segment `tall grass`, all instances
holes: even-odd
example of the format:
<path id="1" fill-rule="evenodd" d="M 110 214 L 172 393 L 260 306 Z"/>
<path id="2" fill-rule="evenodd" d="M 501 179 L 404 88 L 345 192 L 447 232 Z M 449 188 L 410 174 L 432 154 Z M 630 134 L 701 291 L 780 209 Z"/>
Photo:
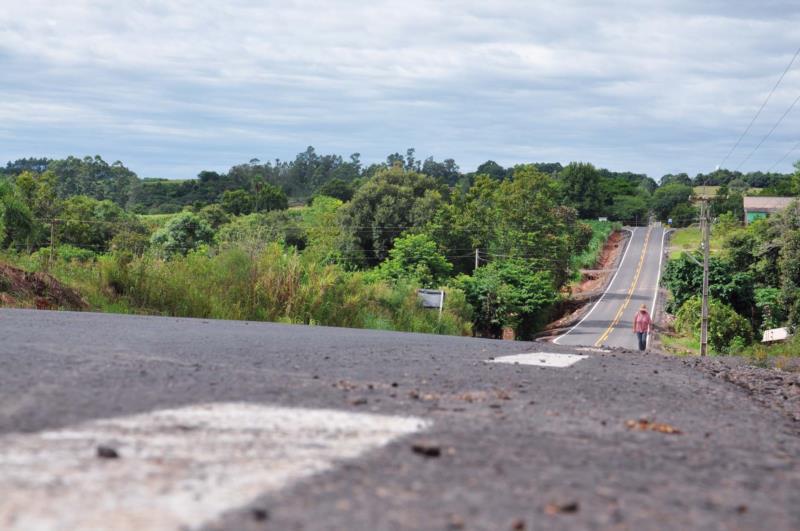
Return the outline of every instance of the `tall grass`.
<path id="1" fill-rule="evenodd" d="M 571 260 L 571 264 L 573 271 L 573 281 L 580 278 L 580 269 L 589 269 L 594 267 L 599 258 L 606 241 L 613 231 L 618 230 L 622 225 L 618 222 L 601 221 L 591 220 L 581 220 L 582 223 L 589 225 L 592 229 L 592 236 L 585 250 L 579 254 L 574 255 Z"/>
<path id="2" fill-rule="evenodd" d="M 374 328 L 459 335 L 470 333 L 470 309 L 461 292 L 450 289 L 447 306 L 440 319 L 437 312 L 421 308 L 417 300 L 415 288 L 409 285 L 390 285 L 380 282 L 370 282 L 364 273 L 347 271 L 334 264 L 322 264 L 304 257 L 292 248 L 286 248 L 276 243 L 256 251 L 240 247 L 227 247 L 215 253 L 197 252 L 167 260 L 149 256 L 130 258 L 122 256 L 106 256 L 99 260 L 100 282 L 128 305 L 167 315 L 178 316 L 271 321 L 363 328 Z"/>

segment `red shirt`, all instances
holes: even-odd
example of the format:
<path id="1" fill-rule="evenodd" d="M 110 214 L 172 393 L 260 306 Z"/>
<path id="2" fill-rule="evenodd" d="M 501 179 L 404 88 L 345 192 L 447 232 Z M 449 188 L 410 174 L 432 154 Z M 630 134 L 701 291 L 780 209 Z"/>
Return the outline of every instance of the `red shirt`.
<path id="1" fill-rule="evenodd" d="M 651 319 L 648 313 L 639 311 L 641 312 L 637 312 L 636 316 L 634 320 L 634 332 L 648 332 L 651 324 Z"/>

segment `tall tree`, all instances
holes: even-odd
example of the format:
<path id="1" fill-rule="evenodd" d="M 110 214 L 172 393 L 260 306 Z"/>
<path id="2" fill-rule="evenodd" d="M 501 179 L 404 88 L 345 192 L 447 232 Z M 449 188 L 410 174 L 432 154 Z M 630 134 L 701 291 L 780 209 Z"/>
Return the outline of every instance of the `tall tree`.
<path id="1" fill-rule="evenodd" d="M 560 175 L 563 185 L 563 192 L 567 203 L 577 209 L 580 218 L 593 218 L 598 216 L 601 212 L 603 200 L 600 185 L 600 175 L 597 169 L 590 163 L 573 162 L 564 168 Z"/>

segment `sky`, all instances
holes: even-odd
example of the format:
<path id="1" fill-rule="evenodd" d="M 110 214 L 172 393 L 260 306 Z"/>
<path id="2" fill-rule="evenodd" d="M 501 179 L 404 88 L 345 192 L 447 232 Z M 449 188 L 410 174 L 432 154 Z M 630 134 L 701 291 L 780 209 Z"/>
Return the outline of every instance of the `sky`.
<path id="1" fill-rule="evenodd" d="M 288 160 L 312 144 L 318 153 L 359 154 L 366 163 L 382 161 L 390 153 L 416 148 L 417 157 L 454 158 L 464 172 L 490 159 L 507 166 L 526 162 L 587 161 L 613 170 L 643 172 L 657 179 L 665 173 L 712 171 L 724 159 L 800 46 L 800 3 L 793 0 L 558 1 L 286 0 L 69 0 L 0 0 L 0 161 L 36 156 L 100 155 L 109 162 L 119 160 L 142 177 L 191 178 L 203 169 L 221 171 L 254 158 Z M 800 94 L 800 57 L 725 167 L 767 171 L 800 141 L 800 104 L 749 159 L 741 163 Z M 774 168 L 786 172 L 800 155 L 800 147 Z"/>

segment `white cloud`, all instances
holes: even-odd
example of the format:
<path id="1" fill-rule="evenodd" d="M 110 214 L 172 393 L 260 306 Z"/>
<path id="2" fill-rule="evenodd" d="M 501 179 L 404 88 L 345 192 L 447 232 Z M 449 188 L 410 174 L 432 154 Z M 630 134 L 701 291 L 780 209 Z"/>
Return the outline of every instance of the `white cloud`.
<path id="1" fill-rule="evenodd" d="M 165 2 L 74 0 L 70 2 L 2 0 L 5 17 L 0 21 L 0 62 L 6 77 L 0 88 L 0 134 L 5 138 L 0 157 L 111 152 L 141 174 L 185 177 L 207 167 L 221 168 L 251 158 L 286 158 L 312 144 L 322 151 L 360 152 L 369 160 L 414 145 L 420 154 L 455 158 L 466 170 L 491 157 L 506 164 L 535 160 L 588 160 L 617 169 L 643 170 L 657 176 L 668 171 L 704 171 L 714 167 L 749 120 L 800 42 L 800 10 L 790 2 L 696 2 L 458 1 L 304 1 L 288 2 L 184 0 Z M 743 148 L 754 144 L 800 90 L 800 67 L 788 77 Z M 747 166 L 767 168 L 791 145 L 800 117 L 791 116 Z"/>

